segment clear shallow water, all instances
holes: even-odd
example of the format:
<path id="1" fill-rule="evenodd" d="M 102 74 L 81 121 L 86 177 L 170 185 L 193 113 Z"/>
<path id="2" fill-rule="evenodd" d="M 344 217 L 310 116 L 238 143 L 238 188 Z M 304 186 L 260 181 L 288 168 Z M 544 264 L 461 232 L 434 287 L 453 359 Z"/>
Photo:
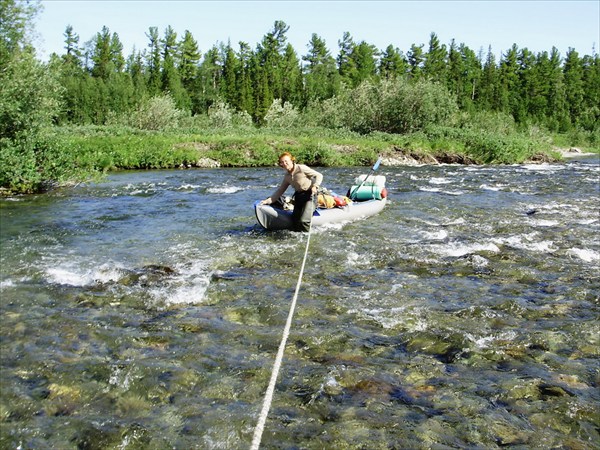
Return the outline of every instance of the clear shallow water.
<path id="1" fill-rule="evenodd" d="M 600 216 L 599 167 L 597 158 L 552 165 L 496 167 L 459 166 L 382 168 L 377 172 L 387 176 L 391 199 L 383 213 L 369 220 L 314 231 L 295 318 L 262 442 L 262 448 L 600 448 L 599 371 Z M 251 203 L 272 193 L 282 176 L 278 169 L 202 170 L 118 173 L 101 184 L 85 185 L 44 195 L 1 200 L 0 348 L 1 352 L 0 444 L 1 448 L 249 448 L 297 279 L 307 236 L 288 232 L 266 233 L 255 225 Z M 327 186 L 339 192 L 349 185 L 361 169 L 323 169 Z"/>

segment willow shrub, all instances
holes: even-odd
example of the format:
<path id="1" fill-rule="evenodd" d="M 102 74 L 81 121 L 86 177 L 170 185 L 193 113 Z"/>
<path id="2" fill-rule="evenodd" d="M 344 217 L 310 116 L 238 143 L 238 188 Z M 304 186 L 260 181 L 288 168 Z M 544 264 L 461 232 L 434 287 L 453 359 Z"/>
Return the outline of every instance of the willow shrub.
<path id="1" fill-rule="evenodd" d="M 172 97 L 168 95 L 161 95 L 150 98 L 142 104 L 133 116 L 132 125 L 144 130 L 163 131 L 178 128 L 179 122 L 183 117 L 184 113 L 176 107 L 175 103 Z"/>
<path id="2" fill-rule="evenodd" d="M 340 94 L 319 104 L 310 105 L 307 111 L 307 116 L 309 120 L 330 128 L 345 128 L 365 135 L 375 131 L 400 134 L 412 133 L 433 124 L 450 125 L 458 110 L 457 102 L 443 85 L 423 80 L 412 84 L 401 78 L 382 81 L 378 83 L 367 81 L 353 89 L 343 89 Z"/>

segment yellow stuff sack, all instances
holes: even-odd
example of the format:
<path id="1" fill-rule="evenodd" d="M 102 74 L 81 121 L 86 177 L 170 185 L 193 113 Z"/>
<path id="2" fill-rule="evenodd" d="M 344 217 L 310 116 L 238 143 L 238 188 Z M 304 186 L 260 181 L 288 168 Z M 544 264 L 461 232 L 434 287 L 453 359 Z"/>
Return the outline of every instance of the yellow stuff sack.
<path id="1" fill-rule="evenodd" d="M 332 208 L 336 206 L 335 198 L 331 195 L 325 194 L 318 194 L 318 207 L 327 209 Z"/>

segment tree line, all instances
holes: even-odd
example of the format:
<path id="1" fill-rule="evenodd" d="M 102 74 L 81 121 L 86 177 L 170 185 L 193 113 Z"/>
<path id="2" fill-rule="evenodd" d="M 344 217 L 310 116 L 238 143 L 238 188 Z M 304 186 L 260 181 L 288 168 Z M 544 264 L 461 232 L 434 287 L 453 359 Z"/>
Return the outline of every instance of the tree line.
<path id="1" fill-rule="evenodd" d="M 442 86 L 452 95 L 462 111 L 496 111 L 511 115 L 517 124 L 539 124 L 552 131 L 564 132 L 576 127 L 589 131 L 597 130 L 600 116 L 600 56 L 596 53 L 582 56 L 571 47 L 563 58 L 556 48 L 536 54 L 515 44 L 496 58 L 491 48 L 477 53 L 462 43 L 442 44 L 435 33 L 431 33 L 427 46 L 414 44 L 405 53 L 391 44 L 382 51 L 364 41 L 356 42 L 348 31 L 342 35 L 335 56 L 320 36 L 312 34 L 306 54 L 300 56 L 287 39 L 288 25 L 277 20 L 254 49 L 247 42 L 217 44 L 203 53 L 189 29 L 180 36 L 170 25 L 162 32 L 151 26 L 146 34 L 148 40 L 147 49 L 135 50 L 126 58 L 118 35 L 105 27 L 84 45 L 71 25 L 65 29 L 65 54 L 52 54 L 48 65 L 58 76 L 64 89 L 64 105 L 57 119 L 57 123 L 104 124 L 118 116 L 129 114 L 148 98 L 168 94 L 179 109 L 193 115 L 205 113 L 220 100 L 236 111 L 248 113 L 259 126 L 276 100 L 283 105 L 290 104 L 301 111 L 315 104 L 340 95 L 344 90 L 355 89 L 365 82 L 377 85 L 385 81 L 400 79 L 409 83 L 429 82 Z"/>

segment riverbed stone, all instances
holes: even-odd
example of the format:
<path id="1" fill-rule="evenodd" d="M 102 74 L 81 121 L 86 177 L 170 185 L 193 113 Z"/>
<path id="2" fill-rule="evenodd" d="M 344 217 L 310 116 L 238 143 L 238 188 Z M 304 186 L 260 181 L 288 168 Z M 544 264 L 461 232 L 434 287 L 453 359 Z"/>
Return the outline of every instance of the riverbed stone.
<path id="1" fill-rule="evenodd" d="M 463 335 L 458 333 L 454 333 L 443 336 L 439 334 L 427 331 L 417 332 L 411 334 L 406 337 L 406 349 L 410 352 L 420 352 L 434 356 L 441 361 L 447 363 L 453 362 L 461 356 L 469 346 Z"/>

